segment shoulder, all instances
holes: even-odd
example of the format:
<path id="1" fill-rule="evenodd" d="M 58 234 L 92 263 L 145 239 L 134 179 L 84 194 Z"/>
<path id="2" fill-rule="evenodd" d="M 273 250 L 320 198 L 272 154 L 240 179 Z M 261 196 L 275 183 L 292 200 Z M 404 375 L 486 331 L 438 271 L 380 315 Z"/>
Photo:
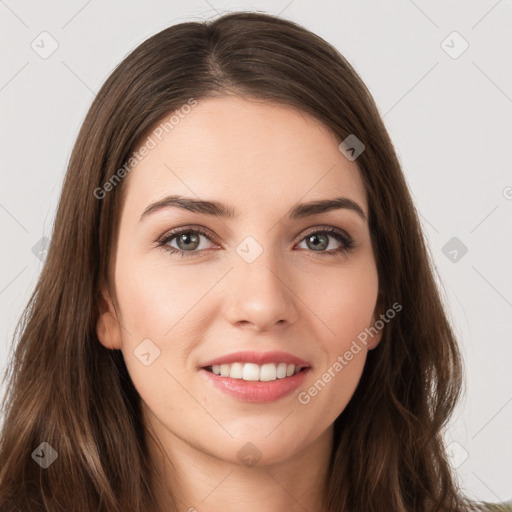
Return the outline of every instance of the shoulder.
<path id="1" fill-rule="evenodd" d="M 509 501 L 500 503 L 485 503 L 486 508 L 490 511 L 499 512 L 512 512 L 512 500 Z"/>

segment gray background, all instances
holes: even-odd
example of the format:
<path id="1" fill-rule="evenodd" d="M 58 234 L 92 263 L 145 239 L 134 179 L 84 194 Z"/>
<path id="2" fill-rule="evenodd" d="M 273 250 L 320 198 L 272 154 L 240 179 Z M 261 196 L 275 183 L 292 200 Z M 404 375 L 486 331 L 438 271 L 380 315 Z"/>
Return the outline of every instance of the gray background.
<path id="1" fill-rule="evenodd" d="M 142 41 L 170 25 L 189 20 L 198 21 L 232 10 L 258 10 L 281 15 L 306 26 L 337 47 L 357 70 L 373 94 L 397 150 L 427 236 L 446 305 L 462 345 L 467 371 L 467 391 L 446 432 L 453 464 L 468 495 L 482 500 L 503 501 L 512 498 L 512 345 L 511 341 L 512 277 L 511 267 L 512 161 L 512 8 L 510 0 L 462 1 L 320 1 L 228 2 L 204 0 L 187 2 L 94 0 L 58 2 L 0 0 L 2 66 L 0 72 L 1 159 L 0 217 L 2 240 L 0 284 L 0 313 L 1 317 L 0 370 L 5 370 L 15 324 L 36 283 L 42 267 L 43 237 L 50 238 L 55 210 L 71 149 L 85 114 L 95 94 L 115 66 Z M 59 47 L 45 59 L 40 54 L 53 44 Z"/>

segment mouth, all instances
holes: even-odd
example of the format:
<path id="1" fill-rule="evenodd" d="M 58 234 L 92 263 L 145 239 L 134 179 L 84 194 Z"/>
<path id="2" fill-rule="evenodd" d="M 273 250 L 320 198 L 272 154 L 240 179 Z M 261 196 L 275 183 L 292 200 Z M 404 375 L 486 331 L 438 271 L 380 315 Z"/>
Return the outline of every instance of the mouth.
<path id="1" fill-rule="evenodd" d="M 200 372 L 214 388 L 235 399 L 246 402 L 270 402 L 278 400 L 296 391 L 303 383 L 308 373 L 312 368 L 310 364 L 295 356 L 282 352 L 275 351 L 271 352 L 249 352 L 245 351 L 232 354 L 206 362 L 199 368 Z"/>

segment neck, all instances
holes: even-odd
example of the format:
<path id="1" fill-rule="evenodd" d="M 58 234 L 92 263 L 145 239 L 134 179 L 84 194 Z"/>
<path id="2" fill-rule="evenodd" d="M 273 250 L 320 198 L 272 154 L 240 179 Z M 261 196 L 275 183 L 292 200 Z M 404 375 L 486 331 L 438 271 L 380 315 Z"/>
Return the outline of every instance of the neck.
<path id="1" fill-rule="evenodd" d="M 328 466 L 333 443 L 333 430 L 331 425 L 320 437 L 291 457 L 273 464 L 249 466 L 215 457 L 177 437 L 167 430 L 157 436 L 159 444 L 164 453 L 159 450 L 153 436 L 147 436 L 149 452 L 155 465 L 155 473 L 152 478 L 154 491 L 159 505 L 158 512 L 169 512 L 176 509 L 170 503 L 175 502 L 177 506 L 176 510 L 191 512 L 237 512 L 241 510 L 245 512 L 281 512 L 285 510 L 291 512 L 317 511 L 323 512 L 322 503 L 328 475 Z"/>

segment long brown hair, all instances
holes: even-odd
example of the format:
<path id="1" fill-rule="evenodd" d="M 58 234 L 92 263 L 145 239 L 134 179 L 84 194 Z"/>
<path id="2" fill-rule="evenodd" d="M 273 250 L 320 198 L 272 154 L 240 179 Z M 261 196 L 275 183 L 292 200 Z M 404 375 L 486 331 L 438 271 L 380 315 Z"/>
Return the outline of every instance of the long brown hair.
<path id="1" fill-rule="evenodd" d="M 205 23 L 191 22 L 174 25 L 149 38 L 122 61 L 102 87 L 85 118 L 72 153 L 56 215 L 51 243 L 42 273 L 15 331 L 16 346 L 8 367 L 4 425 L 0 441 L 0 507 L 6 510 L 39 511 L 114 512 L 158 510 L 150 486 L 151 462 L 147 456 L 146 434 L 141 418 L 140 401 L 119 350 L 107 350 L 98 340 L 96 332 L 100 287 L 105 282 L 116 302 L 111 270 L 126 179 L 115 179 L 150 128 L 191 100 L 233 94 L 294 106 L 318 118 L 342 141 L 352 133 L 366 145 L 357 162 L 368 196 L 370 229 L 379 278 L 379 306 L 382 312 L 398 301 L 404 308 L 385 328 L 381 343 L 368 356 L 361 380 L 351 401 L 335 422 L 335 438 L 324 505 L 329 512 L 426 511 L 461 512 L 473 506 L 460 492 L 444 451 L 442 432 L 461 393 L 462 373 L 460 352 L 435 284 L 432 265 L 413 204 L 395 152 L 370 92 L 345 58 L 327 42 L 295 23 L 266 14 L 238 12 Z M 35 463 L 33 452 L 47 442 L 59 456 L 48 470 Z"/>

